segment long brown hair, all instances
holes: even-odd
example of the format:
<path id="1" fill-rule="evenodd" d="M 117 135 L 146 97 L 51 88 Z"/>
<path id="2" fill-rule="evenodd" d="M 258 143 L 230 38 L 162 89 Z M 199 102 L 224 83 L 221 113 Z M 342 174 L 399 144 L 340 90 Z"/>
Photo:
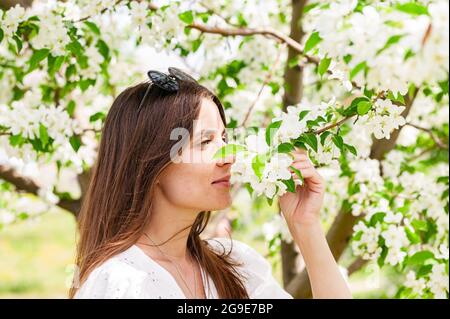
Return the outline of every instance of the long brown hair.
<path id="1" fill-rule="evenodd" d="M 156 87 L 151 87 L 141 108 L 138 107 L 150 83 L 142 83 L 125 89 L 114 101 L 105 119 L 98 154 L 89 185 L 78 218 L 79 237 L 76 256 L 77 274 L 74 279 L 80 284 L 72 286 L 69 292 L 69 298 L 73 298 L 78 288 L 94 269 L 111 257 L 124 251 L 137 242 L 147 225 L 151 208 L 155 181 L 163 169 L 171 163 L 170 152 L 173 145 L 177 142 L 169 139 L 172 129 L 182 127 L 193 133 L 193 121 L 197 119 L 202 98 L 210 98 L 217 106 L 225 126 L 226 120 L 222 105 L 219 100 L 211 91 L 197 83 L 181 82 L 179 92 L 168 94 Z M 231 250 L 220 253 L 212 249 L 205 240 L 200 238 L 200 234 L 207 225 L 211 212 L 205 210 L 198 215 L 191 228 L 187 243 L 188 250 L 195 257 L 214 282 L 219 298 L 249 298 L 243 280 L 237 269 L 238 263 L 230 257 Z"/>

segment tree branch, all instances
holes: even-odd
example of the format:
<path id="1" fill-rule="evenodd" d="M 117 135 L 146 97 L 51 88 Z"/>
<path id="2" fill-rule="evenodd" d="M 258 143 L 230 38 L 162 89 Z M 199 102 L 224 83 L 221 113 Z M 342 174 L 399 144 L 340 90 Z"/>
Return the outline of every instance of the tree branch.
<path id="1" fill-rule="evenodd" d="M 245 127 L 247 121 L 253 109 L 257 103 L 264 89 L 271 79 L 276 70 L 277 69 L 281 54 L 283 48 L 279 48 L 281 49 L 278 51 L 276 59 L 271 69 L 267 74 L 259 91 L 254 101 L 247 112 L 241 125 L 243 127 Z"/>
<path id="2" fill-rule="evenodd" d="M 358 218 L 358 217 L 352 215 L 349 208 L 344 205 L 342 205 L 327 234 L 327 240 L 331 251 L 335 259 L 338 261 L 347 246 L 352 234 L 354 225 Z M 312 298 L 312 293 L 306 269 L 304 271 L 294 277 L 286 287 L 286 289 L 290 294 L 296 298 Z M 402 127 L 401 128 L 393 132 L 389 140 L 383 139 L 379 140 L 375 139 L 371 147 L 370 158 L 380 160 L 382 160 L 385 154 L 392 150 L 395 146 Z M 406 118 L 411 109 L 419 90 L 416 88 L 413 94 L 405 96 L 405 108 L 401 115 Z"/>
<path id="3" fill-rule="evenodd" d="M 347 268 L 348 274 L 348 276 L 350 276 L 354 273 L 360 269 L 368 263 L 368 260 L 365 260 L 360 257 L 359 257 L 353 261 L 351 265 Z"/>
<path id="4" fill-rule="evenodd" d="M 446 149 L 448 149 L 448 145 L 447 145 L 435 135 L 431 128 L 425 128 L 421 126 L 411 123 L 407 122 L 409 123 L 404 124 L 413 127 L 417 129 L 425 132 L 429 134 L 431 138 L 439 148 Z"/>
<path id="5" fill-rule="evenodd" d="M 290 48 L 299 53 L 303 55 L 307 61 L 311 63 L 318 64 L 319 60 L 316 58 L 309 56 L 303 54 L 303 49 L 301 44 L 292 38 L 281 33 L 275 30 L 268 28 L 224 28 L 212 26 L 209 26 L 197 23 L 193 23 L 187 26 L 187 27 L 195 29 L 205 33 L 218 34 L 224 36 L 243 36 L 262 35 L 266 37 L 272 38 L 276 40 L 281 43 L 286 43 Z"/>
<path id="6" fill-rule="evenodd" d="M 22 176 L 16 172 L 13 168 L 9 168 L 0 164 L 0 178 L 14 185 L 17 190 L 20 191 L 30 193 L 38 196 L 39 187 L 32 179 Z M 81 198 L 76 200 L 60 200 L 57 206 L 69 211 L 75 215 L 77 215 L 81 206 Z"/>

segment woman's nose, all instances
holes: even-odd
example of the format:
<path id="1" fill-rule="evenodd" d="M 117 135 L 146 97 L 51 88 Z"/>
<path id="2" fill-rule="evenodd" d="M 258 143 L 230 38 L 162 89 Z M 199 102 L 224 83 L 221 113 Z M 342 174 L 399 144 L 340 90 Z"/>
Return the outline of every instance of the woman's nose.
<path id="1" fill-rule="evenodd" d="M 236 160 L 236 159 L 235 155 L 231 154 L 217 160 L 217 165 L 222 166 L 228 164 L 234 164 Z M 222 144 L 219 149 L 228 144 L 226 142 L 222 142 Z"/>
<path id="2" fill-rule="evenodd" d="M 217 165 L 219 166 L 223 166 L 227 164 L 234 164 L 236 159 L 234 155 L 229 155 L 224 158 L 221 158 L 217 160 Z"/>

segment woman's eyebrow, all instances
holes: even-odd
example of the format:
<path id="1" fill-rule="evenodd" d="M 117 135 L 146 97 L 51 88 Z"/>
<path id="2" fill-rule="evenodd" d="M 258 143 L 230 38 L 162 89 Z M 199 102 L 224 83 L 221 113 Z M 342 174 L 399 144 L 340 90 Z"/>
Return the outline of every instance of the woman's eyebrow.
<path id="1" fill-rule="evenodd" d="M 216 129 L 203 129 L 200 134 L 202 134 L 200 135 L 214 133 L 218 130 Z M 222 134 L 226 133 L 226 128 L 224 128 L 222 132 Z"/>

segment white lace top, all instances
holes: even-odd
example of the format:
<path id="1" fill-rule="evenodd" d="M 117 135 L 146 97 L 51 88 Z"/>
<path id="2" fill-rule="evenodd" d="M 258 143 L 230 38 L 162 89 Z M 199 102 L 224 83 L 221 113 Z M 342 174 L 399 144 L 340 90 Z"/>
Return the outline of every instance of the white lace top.
<path id="1" fill-rule="evenodd" d="M 142 250 L 136 244 L 109 259 L 92 271 L 86 280 L 77 291 L 75 298 L 156 298 L 168 299 L 173 298 L 186 299 L 185 295 L 171 274 L 163 267 L 151 258 Z M 272 275 L 271 265 L 267 260 L 251 247 L 237 240 L 232 241 L 233 246 L 230 256 L 235 260 L 243 264 L 238 267 L 246 278 L 244 282 L 251 299 L 266 298 L 284 298 L 289 299 L 293 297 L 281 287 Z M 213 238 L 207 240 L 211 247 L 222 254 L 224 246 L 228 253 L 231 245 L 230 238 Z M 205 279 L 205 273 L 202 268 L 202 277 L 205 289 L 205 293 L 208 299 L 217 299 L 218 295 L 213 282 L 209 275 Z"/>

